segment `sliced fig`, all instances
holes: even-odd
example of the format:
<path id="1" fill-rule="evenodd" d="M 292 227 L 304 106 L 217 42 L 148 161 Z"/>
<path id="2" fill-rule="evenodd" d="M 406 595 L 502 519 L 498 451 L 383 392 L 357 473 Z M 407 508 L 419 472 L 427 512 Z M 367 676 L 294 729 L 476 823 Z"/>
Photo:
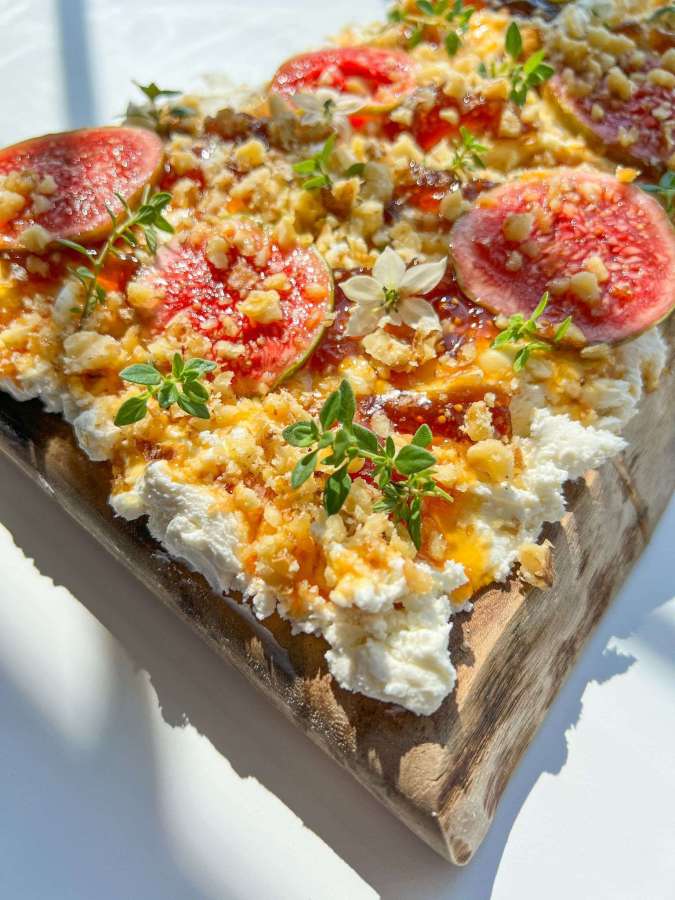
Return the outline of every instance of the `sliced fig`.
<path id="1" fill-rule="evenodd" d="M 395 105 L 401 97 L 415 88 L 414 68 L 415 64 L 409 55 L 401 51 L 364 46 L 331 48 L 294 56 L 279 68 L 271 82 L 270 91 L 291 98 L 294 94 L 323 87 L 332 88 L 342 93 L 357 93 L 364 101 L 364 110 L 371 113 L 386 110 Z"/>
<path id="2" fill-rule="evenodd" d="M 569 315 L 590 342 L 615 342 L 634 336 L 665 318 L 675 306 L 675 233 L 660 205 L 636 186 L 618 182 L 612 175 L 585 168 L 560 168 L 533 172 L 478 196 L 475 207 L 455 224 L 451 233 L 452 250 L 459 282 L 467 295 L 492 311 L 506 315 L 532 313 L 545 290 L 551 292 L 546 318 L 554 324 Z"/>
<path id="3" fill-rule="evenodd" d="M 174 242 L 160 251 L 154 265 L 139 273 L 139 280 L 162 300 L 153 313 L 152 330 L 163 331 L 180 316 L 181 326 L 208 338 L 211 348 L 207 355 L 216 361 L 222 370 L 232 372 L 234 390 L 240 394 L 255 394 L 273 388 L 304 364 L 321 338 L 333 300 L 333 288 L 330 270 L 322 258 L 313 248 L 282 250 L 255 224 L 243 221 L 237 225 L 235 238 L 214 243 L 207 240 L 195 244 Z"/>
<path id="4" fill-rule="evenodd" d="M 101 127 L 38 137 L 0 150 L 0 177 L 25 174 L 34 176 L 37 192 L 27 197 L 25 206 L 12 218 L 0 227 L 0 249 L 21 249 L 17 238 L 25 228 L 38 223 L 57 238 L 67 238 L 85 243 L 102 239 L 111 228 L 111 220 L 106 207 L 117 213 L 123 208 L 115 193 L 119 193 L 131 206 L 139 198 L 144 186 L 159 177 L 163 155 L 163 144 L 155 133 L 145 129 L 128 127 Z M 40 206 L 35 206 L 35 196 L 41 197 Z"/>
<path id="5" fill-rule="evenodd" d="M 589 93 L 577 95 L 573 85 L 567 85 L 559 75 L 549 81 L 548 90 L 573 128 L 583 133 L 590 142 L 600 146 L 605 153 L 615 159 L 632 163 L 654 170 L 663 169 L 674 150 L 672 130 L 675 119 L 675 92 L 673 88 L 651 81 L 650 72 L 658 68 L 658 58 L 651 55 L 640 74 L 633 73 L 631 80 L 633 86 L 630 98 L 624 100 L 609 89 L 606 75 Z"/>
<path id="6" fill-rule="evenodd" d="M 460 125 L 466 128 L 478 138 L 485 137 L 493 139 L 498 136 L 500 121 L 505 105 L 505 100 L 488 100 L 481 94 L 468 93 L 460 100 L 445 95 L 439 88 L 432 92 L 427 87 L 420 92 L 423 97 L 422 102 L 415 104 L 411 125 L 402 125 L 393 121 L 388 121 L 384 129 L 385 135 L 392 141 L 400 132 L 411 132 L 420 147 L 427 153 L 443 139 L 455 140 L 460 134 Z"/>
<path id="7" fill-rule="evenodd" d="M 467 410 L 472 403 L 484 399 L 490 385 L 455 391 L 443 392 L 439 394 L 404 391 L 365 398 L 359 402 L 359 416 L 368 425 L 375 413 L 383 412 L 395 430 L 400 433 L 414 434 L 421 424 L 429 424 L 436 439 L 447 439 L 459 442 L 468 442 L 470 438 L 465 428 Z M 491 409 L 491 417 L 494 430 L 498 436 L 511 438 L 511 420 L 508 395 L 502 394 L 494 400 Z"/>

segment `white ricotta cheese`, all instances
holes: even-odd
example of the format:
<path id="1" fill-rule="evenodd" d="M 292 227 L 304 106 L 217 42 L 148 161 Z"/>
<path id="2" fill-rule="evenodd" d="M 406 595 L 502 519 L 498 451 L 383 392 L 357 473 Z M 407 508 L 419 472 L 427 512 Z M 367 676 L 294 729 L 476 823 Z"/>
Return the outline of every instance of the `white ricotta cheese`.
<path id="1" fill-rule="evenodd" d="M 423 563 L 414 564 L 431 577 L 432 589 L 425 594 L 411 595 L 395 565 L 391 582 L 361 584 L 358 604 L 348 608 L 322 599 L 307 615 L 305 622 L 294 620 L 294 630 L 321 633 L 331 646 L 326 655 L 329 670 L 341 686 L 384 701 L 395 702 L 419 714 L 431 714 L 454 687 L 456 675 L 449 656 L 448 639 L 452 610 L 449 594 L 467 581 L 461 566 L 451 560 L 441 572 Z M 260 580 L 246 576 L 236 554 L 244 533 L 236 515 L 213 510 L 214 495 L 208 488 L 182 484 L 173 479 L 164 461 L 150 464 L 134 490 L 111 499 L 116 512 L 130 519 L 147 513 L 149 531 L 172 556 L 185 562 L 190 568 L 203 574 L 215 590 L 222 592 L 238 590 L 250 601 L 259 619 L 270 614 L 276 603 Z"/>
<path id="2" fill-rule="evenodd" d="M 120 438 L 120 430 L 113 422 L 107 409 L 101 409 L 97 404 L 79 413 L 72 421 L 76 437 L 80 446 L 92 461 L 105 461 L 111 457 L 114 447 Z"/>

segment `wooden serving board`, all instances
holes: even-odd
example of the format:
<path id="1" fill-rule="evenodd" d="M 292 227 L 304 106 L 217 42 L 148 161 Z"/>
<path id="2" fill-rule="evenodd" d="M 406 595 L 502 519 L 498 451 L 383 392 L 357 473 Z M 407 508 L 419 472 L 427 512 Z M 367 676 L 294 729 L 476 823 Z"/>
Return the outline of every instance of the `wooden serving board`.
<path id="1" fill-rule="evenodd" d="M 75 445 L 69 428 L 60 418 L 45 413 L 38 402 L 19 404 L 0 394 L 0 449 L 58 499 L 62 506 L 213 647 L 258 685 L 270 699 L 436 851 L 457 864 L 467 863 L 485 835 L 503 790 L 588 636 L 641 553 L 675 486 L 675 377 L 671 363 L 658 391 L 648 396 L 626 432 L 631 445 L 622 457 L 569 486 L 569 511 L 561 525 L 549 528 L 548 536 L 554 545 L 555 586 L 546 592 L 522 586 L 516 578 L 506 587 L 487 589 L 477 599 L 474 614 L 457 616 L 451 635 L 452 654 L 458 669 L 457 689 L 433 716 L 426 718 L 340 689 L 326 672 L 323 640 L 307 635 L 291 637 L 289 625 L 274 615 L 262 625 L 234 599 L 217 596 L 203 579 L 172 559 L 150 538 L 142 522 L 130 523 L 114 518 L 107 502 L 109 475 L 104 464 L 91 463 Z M 675 346 L 675 315 L 668 326 L 670 346 Z"/>

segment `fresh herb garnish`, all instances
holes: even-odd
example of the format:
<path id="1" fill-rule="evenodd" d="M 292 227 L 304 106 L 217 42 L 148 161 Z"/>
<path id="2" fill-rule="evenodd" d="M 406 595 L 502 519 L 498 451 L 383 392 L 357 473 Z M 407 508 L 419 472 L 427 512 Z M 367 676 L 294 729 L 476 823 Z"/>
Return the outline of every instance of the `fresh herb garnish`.
<path id="1" fill-rule="evenodd" d="M 523 51 L 523 42 L 521 32 L 516 22 L 512 21 L 507 29 L 504 46 L 506 57 L 500 60 L 494 60 L 488 63 L 481 62 L 478 67 L 478 73 L 485 78 L 493 78 L 508 77 L 511 85 L 509 99 L 519 106 L 524 106 L 529 91 L 551 78 L 555 71 L 549 64 L 544 61 L 545 50 L 541 49 L 533 53 L 522 63 L 518 63 Z"/>
<path id="2" fill-rule="evenodd" d="M 649 22 L 653 22 L 658 20 L 663 17 L 671 15 L 675 16 L 675 5 L 667 5 L 659 8 L 650 15 L 647 20 Z"/>
<path id="3" fill-rule="evenodd" d="M 407 42 L 408 49 L 412 49 L 423 40 L 427 29 L 435 29 L 449 55 L 454 56 L 462 45 L 462 37 L 468 28 L 470 20 L 475 11 L 474 7 L 469 5 L 465 6 L 463 0 L 457 0 L 451 5 L 449 0 L 438 0 L 434 3 L 427 0 L 417 0 L 416 5 L 418 13 L 408 12 L 399 6 L 395 7 L 388 15 L 391 22 L 408 24 L 412 26 Z"/>
<path id="4" fill-rule="evenodd" d="M 518 350 L 513 361 L 513 368 L 517 373 L 524 368 L 532 352 L 539 350 L 549 350 L 562 341 L 572 323 L 572 317 L 568 316 L 558 326 L 554 334 L 552 343 L 544 340 L 538 335 L 538 321 L 547 307 L 549 300 L 549 292 L 544 292 L 537 306 L 529 318 L 525 319 L 521 313 L 516 313 L 509 318 L 507 327 L 496 337 L 492 344 L 493 347 L 499 347 L 506 344 L 513 344 L 528 341 L 525 345 Z"/>
<path id="5" fill-rule="evenodd" d="M 668 216 L 672 218 L 675 217 L 675 172 L 665 172 L 657 184 L 642 184 L 638 185 L 646 192 L 655 195 L 662 204 Z"/>
<path id="6" fill-rule="evenodd" d="M 155 399 L 161 409 L 167 409 L 175 403 L 188 415 L 207 420 L 210 416 L 206 402 L 209 397 L 209 391 L 200 380 L 204 374 L 212 371 L 217 367 L 214 362 L 198 358 L 185 360 L 177 353 L 173 356 L 171 373 L 167 375 L 162 374 L 152 363 L 136 364 L 123 369 L 119 374 L 124 381 L 145 386 L 145 391 L 126 400 L 120 407 L 113 422 L 119 427 L 141 421 L 148 413 L 148 401 Z"/>
<path id="7" fill-rule="evenodd" d="M 459 130 L 461 141 L 455 149 L 453 158 L 451 162 L 450 166 L 454 171 L 468 173 L 475 169 L 484 169 L 485 165 L 482 155 L 490 149 L 485 145 L 481 144 L 471 131 L 464 126 L 460 126 Z"/>
<path id="8" fill-rule="evenodd" d="M 509 74 L 511 89 L 509 98 L 519 106 L 524 106 L 529 89 L 536 87 L 551 78 L 554 73 L 554 69 L 544 61 L 545 55 L 545 50 L 541 49 L 532 53 L 521 65 L 518 61 L 522 54 L 523 48 L 522 36 L 516 22 L 512 21 L 507 30 L 505 41 L 505 50 L 514 62 Z"/>
<path id="9" fill-rule="evenodd" d="M 295 173 L 307 178 L 302 184 L 303 189 L 312 191 L 319 189 L 332 187 L 333 182 L 328 167 L 336 144 L 337 136 L 334 132 L 328 138 L 319 152 L 311 157 L 293 164 L 293 169 Z M 350 166 L 342 173 L 341 177 L 346 178 L 362 175 L 366 164 L 357 162 Z"/>
<path id="10" fill-rule="evenodd" d="M 167 100 L 173 97 L 180 96 L 181 91 L 161 88 L 154 82 L 144 85 L 133 80 L 134 85 L 144 94 L 147 102 L 143 104 L 129 103 L 126 112 L 126 119 L 141 121 L 150 128 L 159 129 L 162 110 L 158 104 L 157 100 Z M 177 118 L 187 118 L 194 115 L 194 110 L 181 105 L 172 105 L 167 108 L 167 114 Z"/>
<path id="11" fill-rule="evenodd" d="M 138 239 L 134 229 L 139 228 L 143 235 L 147 251 L 154 256 L 157 248 L 157 230 L 173 233 L 173 227 L 163 216 L 163 211 L 171 200 L 171 194 L 162 191 L 149 197 L 149 187 L 145 187 L 140 206 L 133 212 L 123 196 L 118 193 L 114 194 L 122 205 L 124 215 L 120 217 L 113 213 L 110 207 L 106 207 L 112 222 L 112 230 L 108 238 L 97 254 L 80 244 L 66 239 L 60 239 L 58 243 L 86 257 L 88 265 L 77 266 L 70 270 L 72 276 L 78 280 L 84 289 L 83 306 L 74 308 L 72 312 L 80 314 L 80 322 L 84 321 L 97 305 L 105 303 L 106 291 L 99 278 L 109 256 L 121 257 L 120 249 L 115 245 L 120 241 L 133 249 L 138 246 Z"/>
<path id="12" fill-rule="evenodd" d="M 326 480 L 323 495 L 324 508 L 329 515 L 337 513 L 342 507 L 350 492 L 352 481 L 348 467 L 354 459 L 369 460 L 373 465 L 373 479 L 384 495 L 374 506 L 375 511 L 386 511 L 405 525 L 416 548 L 421 547 L 421 527 L 422 501 L 425 496 L 438 496 L 451 503 L 452 497 L 438 486 L 432 477 L 436 459 L 427 448 L 432 443 L 432 432 L 426 424 L 420 426 L 410 443 L 397 452 L 391 436 L 382 444 L 376 434 L 369 429 L 353 421 L 356 410 L 356 401 L 349 381 L 343 380 L 339 388 L 328 397 L 321 409 L 317 420 L 303 420 L 285 428 L 281 435 L 292 446 L 309 450 L 296 465 L 291 476 L 291 486 L 296 489 L 314 474 L 321 450 L 330 449 L 330 453 L 321 459 L 322 465 L 331 466 L 333 470 Z"/>
<path id="13" fill-rule="evenodd" d="M 321 188 L 329 188 L 333 185 L 328 169 L 328 165 L 336 143 L 337 137 L 333 132 L 328 138 L 319 152 L 311 157 L 294 164 L 293 169 L 296 174 L 307 177 L 301 186 L 307 190 L 315 190 Z"/>

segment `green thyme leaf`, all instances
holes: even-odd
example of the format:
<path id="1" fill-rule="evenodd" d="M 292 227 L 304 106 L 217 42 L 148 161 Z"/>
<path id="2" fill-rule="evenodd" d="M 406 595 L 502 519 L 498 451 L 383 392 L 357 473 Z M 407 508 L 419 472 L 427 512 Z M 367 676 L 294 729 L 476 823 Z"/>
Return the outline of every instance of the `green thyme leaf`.
<path id="1" fill-rule="evenodd" d="M 195 400 L 183 393 L 178 393 L 176 404 L 185 412 L 189 415 L 197 418 L 206 419 L 210 418 L 210 414 L 207 405 L 199 400 Z"/>
<path id="2" fill-rule="evenodd" d="M 302 457 L 293 470 L 291 477 L 291 485 L 295 490 L 299 487 L 312 475 L 315 470 L 318 458 L 318 449 Z"/>
<path id="3" fill-rule="evenodd" d="M 406 45 L 409 50 L 413 49 L 422 42 L 424 35 L 424 27 L 421 25 L 416 25 L 411 32 Z"/>
<path id="4" fill-rule="evenodd" d="M 515 62 L 521 55 L 523 47 L 522 36 L 518 24 L 513 20 L 509 25 L 506 33 L 505 42 L 505 50 Z"/>
<path id="5" fill-rule="evenodd" d="M 207 388 L 200 382 L 196 380 L 191 380 L 184 382 L 184 393 L 192 400 L 204 402 L 209 399 L 209 393 Z"/>
<path id="6" fill-rule="evenodd" d="M 330 187 L 331 183 L 329 176 L 322 174 L 306 180 L 302 185 L 303 189 L 310 191 Z"/>
<path id="7" fill-rule="evenodd" d="M 183 372 L 184 368 L 184 362 L 181 354 L 176 352 L 172 359 L 172 373 L 175 378 L 179 378 Z"/>
<path id="8" fill-rule="evenodd" d="M 308 447 L 320 437 L 316 425 L 313 421 L 308 420 L 295 423 L 285 428 L 282 432 L 283 439 L 292 446 L 300 448 Z"/>
<path id="9" fill-rule="evenodd" d="M 135 364 L 120 371 L 119 375 L 121 379 L 133 383 L 144 385 L 159 385 L 162 379 L 160 372 L 152 364 Z"/>
<path id="10" fill-rule="evenodd" d="M 348 178 L 358 176 L 358 177 L 362 176 L 365 168 L 365 163 L 359 163 L 357 162 L 348 167 L 348 169 L 343 173 L 343 177 Z"/>
<path id="11" fill-rule="evenodd" d="M 420 447 L 425 448 L 431 444 L 433 437 L 431 430 L 427 424 L 422 424 L 415 433 L 412 439 L 412 444 Z"/>
<path id="12" fill-rule="evenodd" d="M 422 523 L 422 510 L 420 497 L 415 497 L 411 503 L 410 513 L 407 519 L 407 526 L 409 533 L 414 545 L 419 552 L 422 541 L 421 529 Z"/>
<path id="13" fill-rule="evenodd" d="M 162 409 L 168 409 L 172 404 L 177 402 L 179 397 L 178 389 L 176 384 L 172 382 L 164 382 L 161 386 L 157 394 L 157 402 Z"/>
<path id="14" fill-rule="evenodd" d="M 461 45 L 461 40 L 458 34 L 451 30 L 444 38 L 444 45 L 448 55 L 453 56 L 457 53 Z"/>
<path id="15" fill-rule="evenodd" d="M 351 489 L 352 481 L 347 468 L 347 464 L 344 465 L 331 474 L 326 481 L 324 492 L 324 505 L 326 512 L 330 515 L 336 514 L 342 507 Z"/>
<path id="16" fill-rule="evenodd" d="M 518 351 L 514 359 L 513 367 L 514 371 L 519 372 L 524 368 L 532 352 L 539 350 L 550 350 L 550 345 L 541 341 L 532 341 Z"/>
<path id="17" fill-rule="evenodd" d="M 216 363 L 212 361 L 199 358 L 192 358 L 186 362 L 182 370 L 182 377 L 185 379 L 202 377 L 206 373 L 213 371 L 217 368 Z"/>
<path id="18" fill-rule="evenodd" d="M 558 343 L 562 341 L 567 333 L 572 323 L 572 316 L 570 315 L 563 320 L 559 325 L 556 330 L 554 334 L 554 343 Z"/>
<path id="19" fill-rule="evenodd" d="M 359 449 L 364 450 L 369 453 L 376 454 L 380 452 L 379 442 L 377 436 L 370 430 L 354 422 L 352 425 L 353 434 Z"/>
<path id="20" fill-rule="evenodd" d="M 319 415 L 320 422 L 323 428 L 327 429 L 337 422 L 340 414 L 341 404 L 341 396 L 339 391 L 332 392 L 323 405 Z"/>
<path id="21" fill-rule="evenodd" d="M 309 158 L 293 164 L 293 169 L 296 174 L 303 175 L 310 175 L 314 173 L 316 169 L 316 162 L 314 158 Z"/>
<path id="22" fill-rule="evenodd" d="M 665 6 L 658 9 L 648 17 L 647 22 L 653 22 L 665 16 L 674 15 L 675 17 L 675 5 L 668 5 L 670 6 Z"/>
<path id="23" fill-rule="evenodd" d="M 130 398 L 123 403 L 117 412 L 114 422 L 115 426 L 122 426 L 135 423 L 143 419 L 147 413 L 147 395 L 139 395 Z"/>
<path id="24" fill-rule="evenodd" d="M 428 451 L 422 447 L 410 444 L 405 446 L 400 450 L 395 459 L 395 467 L 401 474 L 408 475 L 417 473 L 434 465 L 435 463 L 435 457 Z"/>
<path id="25" fill-rule="evenodd" d="M 82 245 L 76 242 L 66 239 L 61 239 L 56 240 L 56 243 L 64 247 L 72 250 L 90 259 L 91 251 Z"/>
<path id="26" fill-rule="evenodd" d="M 675 172 L 670 171 L 665 173 L 656 184 L 639 184 L 642 190 L 655 196 L 661 202 L 669 217 L 675 218 Z"/>
<path id="27" fill-rule="evenodd" d="M 352 424 L 356 409 L 356 403 L 354 394 L 350 384 L 347 380 L 343 380 L 340 385 L 339 390 L 341 400 L 339 420 L 343 425 L 348 426 Z"/>
<path id="28" fill-rule="evenodd" d="M 143 85 L 136 81 L 132 82 L 147 98 L 153 104 L 158 98 L 176 96 L 180 95 L 181 91 L 160 88 L 155 82 L 151 82 L 147 85 Z"/>
<path id="29" fill-rule="evenodd" d="M 346 429 L 342 428 L 335 433 L 332 445 L 332 454 L 325 459 L 326 464 L 333 466 L 340 466 L 344 461 L 352 442 L 352 437 Z"/>

